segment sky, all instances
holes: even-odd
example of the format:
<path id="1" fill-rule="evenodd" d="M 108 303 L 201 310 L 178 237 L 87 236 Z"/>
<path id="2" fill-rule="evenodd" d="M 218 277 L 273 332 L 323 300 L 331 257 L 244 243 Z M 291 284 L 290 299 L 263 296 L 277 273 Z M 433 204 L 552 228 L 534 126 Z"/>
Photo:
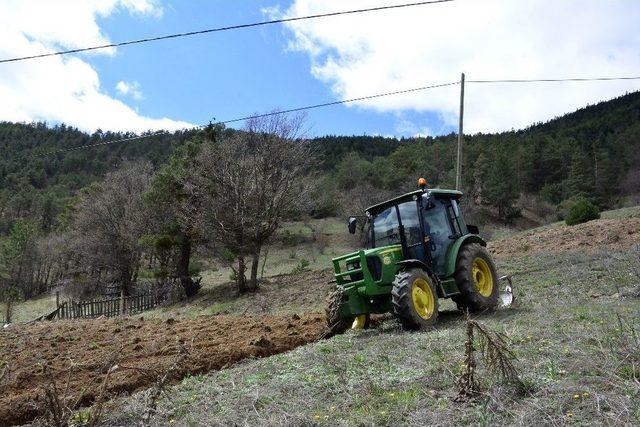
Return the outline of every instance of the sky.
<path id="1" fill-rule="evenodd" d="M 140 131 L 162 129 L 173 130 L 265 112 L 456 81 L 464 71 L 468 80 L 624 76 L 640 76 L 640 2 L 636 0 L 458 0 L 448 3 L 311 20 L 181 38 L 77 54 L 0 64 L 0 121 L 65 123 L 87 131 L 103 130 Z M 407 0 L 14 0 L 0 0 L 0 59 L 117 42 L 140 38 L 271 19 L 403 3 Z M 522 128 L 640 88 L 640 81 L 526 84 L 467 84 L 465 88 L 465 133 L 492 132 Z M 458 85 L 313 110 L 306 115 L 311 136 L 328 134 L 406 136 L 446 134 L 457 130 L 460 89 Z"/>

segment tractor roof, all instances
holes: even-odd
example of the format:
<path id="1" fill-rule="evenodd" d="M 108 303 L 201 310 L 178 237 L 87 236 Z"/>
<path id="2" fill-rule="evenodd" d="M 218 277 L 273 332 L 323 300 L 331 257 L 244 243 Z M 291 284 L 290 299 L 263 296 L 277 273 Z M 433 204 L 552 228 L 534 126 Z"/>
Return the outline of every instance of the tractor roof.
<path id="1" fill-rule="evenodd" d="M 369 207 L 366 211 L 372 214 L 378 213 L 389 207 L 412 199 L 416 195 L 422 195 L 427 191 L 420 190 L 414 190 L 416 191 L 409 192 L 394 198 Z M 457 190 L 443 189 L 436 189 L 438 188 L 426 190 L 436 198 L 452 198 L 459 199 L 462 197 L 463 193 Z"/>

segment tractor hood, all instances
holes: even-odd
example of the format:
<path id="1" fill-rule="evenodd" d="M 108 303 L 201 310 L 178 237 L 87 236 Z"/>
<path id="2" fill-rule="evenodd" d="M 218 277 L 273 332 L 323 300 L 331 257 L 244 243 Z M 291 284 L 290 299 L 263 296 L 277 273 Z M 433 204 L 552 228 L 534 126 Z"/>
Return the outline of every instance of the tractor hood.
<path id="1" fill-rule="evenodd" d="M 351 264 L 355 261 L 360 260 L 361 255 L 367 256 L 379 256 L 384 263 L 384 257 L 389 258 L 388 263 L 394 260 L 394 254 L 397 254 L 399 258 L 395 261 L 397 262 L 402 260 L 402 250 L 401 245 L 393 245 L 375 248 L 361 250 L 346 254 L 342 256 L 332 259 L 332 261 L 341 261 L 347 264 Z"/>
<path id="2" fill-rule="evenodd" d="M 333 259 L 334 271 L 334 275 L 338 284 L 342 286 L 359 285 L 366 283 L 391 283 L 397 270 L 397 263 L 403 260 L 402 250 L 400 245 L 391 245 L 388 246 L 357 251 Z"/>

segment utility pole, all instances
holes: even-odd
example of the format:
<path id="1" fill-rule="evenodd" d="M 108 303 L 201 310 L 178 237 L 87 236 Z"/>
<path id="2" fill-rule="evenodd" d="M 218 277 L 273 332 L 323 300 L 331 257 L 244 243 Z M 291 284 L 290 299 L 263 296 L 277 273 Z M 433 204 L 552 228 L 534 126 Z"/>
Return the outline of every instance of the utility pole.
<path id="1" fill-rule="evenodd" d="M 463 72 L 461 75 L 460 88 L 461 86 L 460 100 L 459 123 L 458 141 L 457 150 L 456 180 L 456 190 L 460 190 L 461 182 L 461 162 L 462 154 L 463 132 L 464 103 L 464 97 L 465 75 Z"/>

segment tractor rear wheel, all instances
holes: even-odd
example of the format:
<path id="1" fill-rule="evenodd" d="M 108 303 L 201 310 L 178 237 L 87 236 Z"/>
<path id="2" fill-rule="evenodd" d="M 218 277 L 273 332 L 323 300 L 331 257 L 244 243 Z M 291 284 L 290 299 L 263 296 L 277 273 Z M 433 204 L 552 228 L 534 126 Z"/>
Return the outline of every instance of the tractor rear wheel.
<path id="1" fill-rule="evenodd" d="M 393 283 L 392 296 L 392 301 L 394 313 L 405 329 L 414 329 L 427 328 L 434 325 L 438 316 L 438 296 L 432 279 L 424 270 L 417 268 L 411 268 L 398 272 Z"/>
<path id="2" fill-rule="evenodd" d="M 457 305 L 459 309 L 463 310 L 467 309 L 473 312 L 493 309 L 499 304 L 499 284 L 495 266 L 491 257 L 486 248 L 476 243 L 463 246 L 459 251 L 456 264 L 455 279 L 461 294 L 452 298 Z"/>
<path id="3" fill-rule="evenodd" d="M 368 314 L 364 314 L 356 316 L 342 317 L 339 314 L 339 310 L 344 300 L 344 294 L 339 288 L 329 294 L 326 300 L 325 310 L 327 325 L 331 335 L 344 333 L 347 329 L 365 329 L 369 327 L 370 317 Z"/>

